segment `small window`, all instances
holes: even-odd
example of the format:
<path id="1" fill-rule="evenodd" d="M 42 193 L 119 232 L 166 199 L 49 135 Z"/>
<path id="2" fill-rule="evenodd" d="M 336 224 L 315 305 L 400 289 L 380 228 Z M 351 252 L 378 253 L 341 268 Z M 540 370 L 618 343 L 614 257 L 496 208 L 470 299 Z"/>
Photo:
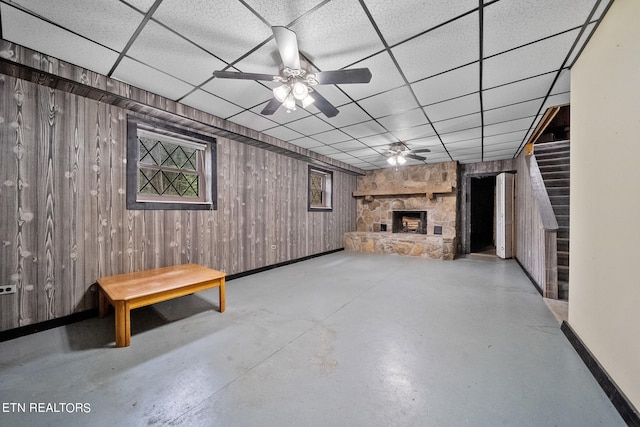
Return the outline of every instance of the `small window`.
<path id="1" fill-rule="evenodd" d="M 308 211 L 332 211 L 332 184 L 333 172 L 309 166 L 309 170 L 308 174 L 309 178 L 308 185 Z"/>
<path id="2" fill-rule="evenodd" d="M 161 126 L 130 118 L 128 124 L 127 167 L 127 208 L 132 209 L 215 209 L 216 192 L 215 187 L 215 139 L 207 136 L 167 126 Z"/>

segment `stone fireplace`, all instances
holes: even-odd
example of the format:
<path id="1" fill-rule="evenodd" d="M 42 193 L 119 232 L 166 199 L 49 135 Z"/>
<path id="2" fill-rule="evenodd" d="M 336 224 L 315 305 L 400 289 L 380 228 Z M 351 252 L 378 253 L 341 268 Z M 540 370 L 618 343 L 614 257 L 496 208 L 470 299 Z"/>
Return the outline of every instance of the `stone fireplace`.
<path id="1" fill-rule="evenodd" d="M 456 194 L 457 174 L 457 162 L 440 163 L 373 170 L 358 178 L 357 190 L 352 194 L 357 200 L 357 231 L 345 233 L 345 249 L 366 252 L 419 256 L 434 259 L 453 259 L 455 249 L 457 198 Z"/>

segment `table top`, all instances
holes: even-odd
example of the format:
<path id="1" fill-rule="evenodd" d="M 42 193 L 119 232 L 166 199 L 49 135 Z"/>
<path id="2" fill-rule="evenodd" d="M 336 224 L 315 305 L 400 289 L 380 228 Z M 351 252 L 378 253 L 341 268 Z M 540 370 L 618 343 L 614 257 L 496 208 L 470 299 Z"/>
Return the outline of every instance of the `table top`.
<path id="1" fill-rule="evenodd" d="M 96 281 L 111 300 L 127 300 L 156 294 L 160 292 L 174 290 L 186 286 L 208 282 L 226 277 L 225 273 L 196 264 L 184 264 L 173 266 L 103 277 Z"/>

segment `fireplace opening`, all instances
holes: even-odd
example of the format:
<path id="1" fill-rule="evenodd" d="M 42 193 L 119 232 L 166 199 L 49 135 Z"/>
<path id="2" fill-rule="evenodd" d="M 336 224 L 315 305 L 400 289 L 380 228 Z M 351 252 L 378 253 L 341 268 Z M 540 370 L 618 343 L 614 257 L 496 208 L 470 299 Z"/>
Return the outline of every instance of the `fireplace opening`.
<path id="1" fill-rule="evenodd" d="M 392 224 L 392 233 L 408 233 L 427 234 L 427 211 L 393 211 Z"/>

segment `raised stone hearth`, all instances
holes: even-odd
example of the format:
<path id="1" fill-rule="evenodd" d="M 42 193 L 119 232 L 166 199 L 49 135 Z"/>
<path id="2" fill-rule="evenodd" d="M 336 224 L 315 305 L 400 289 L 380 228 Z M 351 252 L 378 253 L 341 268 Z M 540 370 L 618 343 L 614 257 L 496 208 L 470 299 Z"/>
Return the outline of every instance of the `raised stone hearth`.
<path id="1" fill-rule="evenodd" d="M 412 256 L 417 256 L 430 259 L 452 260 L 454 256 L 454 239 L 440 236 L 430 236 L 421 234 L 378 232 L 349 232 L 345 233 L 344 242 L 345 250 L 371 253 L 394 254 Z"/>

